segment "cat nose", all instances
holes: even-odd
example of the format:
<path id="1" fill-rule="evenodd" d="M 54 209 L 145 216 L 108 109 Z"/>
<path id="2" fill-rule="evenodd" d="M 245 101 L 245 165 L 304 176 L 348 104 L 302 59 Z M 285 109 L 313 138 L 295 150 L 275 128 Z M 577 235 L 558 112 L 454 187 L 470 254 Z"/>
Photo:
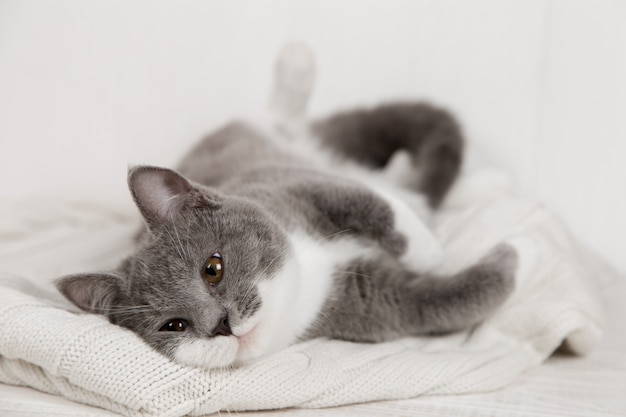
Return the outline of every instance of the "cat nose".
<path id="1" fill-rule="evenodd" d="M 218 322 L 217 326 L 213 329 L 212 334 L 212 336 L 217 336 L 219 335 L 224 336 L 228 336 L 232 335 L 232 331 L 230 327 L 227 314 L 225 314 L 222 318 L 218 320 Z"/>

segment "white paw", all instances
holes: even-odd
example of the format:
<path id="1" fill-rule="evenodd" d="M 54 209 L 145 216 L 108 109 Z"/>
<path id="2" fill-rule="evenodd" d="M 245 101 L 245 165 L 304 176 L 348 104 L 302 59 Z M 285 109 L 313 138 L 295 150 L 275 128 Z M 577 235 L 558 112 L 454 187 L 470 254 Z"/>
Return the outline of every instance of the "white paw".
<path id="1" fill-rule="evenodd" d="M 394 214 L 394 229 L 400 233 L 406 238 L 407 247 L 405 252 L 399 259 L 408 270 L 416 272 L 425 272 L 430 270 L 441 263 L 443 258 L 443 249 L 438 239 L 428 227 L 423 219 L 419 217 L 412 207 L 404 200 L 393 194 L 378 188 L 374 188 L 377 193 L 387 201 L 391 208 Z"/>
<path id="2" fill-rule="evenodd" d="M 285 44 L 276 59 L 275 66 L 274 83 L 270 98 L 269 113 L 279 131 L 283 131 L 292 136 L 304 130 L 307 113 L 308 102 L 313 90 L 316 76 L 315 56 L 307 45 L 301 42 L 293 42 Z"/>
<path id="3" fill-rule="evenodd" d="M 275 66 L 275 81 L 278 86 L 289 90 L 310 93 L 313 87 L 316 76 L 316 70 L 315 57 L 313 51 L 306 43 L 294 41 L 285 44 L 281 49 L 276 59 Z"/>
<path id="4" fill-rule="evenodd" d="M 440 265 L 444 257 L 444 252 L 438 240 L 424 227 L 423 230 L 414 230 L 409 231 L 400 229 L 404 235 L 408 237 L 408 246 L 406 251 L 399 259 L 408 270 L 419 273 L 429 271 Z"/>
<path id="5" fill-rule="evenodd" d="M 397 150 L 392 156 L 382 172 L 384 178 L 391 183 L 400 186 L 406 186 L 408 183 L 408 179 L 413 180 L 413 177 L 417 175 L 413 167 L 411 155 L 405 150 Z"/>
<path id="6" fill-rule="evenodd" d="M 526 281 L 532 274 L 539 262 L 540 256 L 539 249 L 536 243 L 532 238 L 525 236 L 515 236 L 507 239 L 505 242 L 511 246 L 516 250 L 518 257 L 518 263 L 516 275 L 516 281 L 521 282 Z"/>

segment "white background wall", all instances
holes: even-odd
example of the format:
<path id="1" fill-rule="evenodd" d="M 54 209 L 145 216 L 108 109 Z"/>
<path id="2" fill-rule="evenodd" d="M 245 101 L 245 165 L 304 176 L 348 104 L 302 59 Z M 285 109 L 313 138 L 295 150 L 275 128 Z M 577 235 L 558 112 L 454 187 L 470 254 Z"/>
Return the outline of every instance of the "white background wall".
<path id="1" fill-rule="evenodd" d="M 495 164 L 513 173 L 522 193 L 541 199 L 566 219 L 575 233 L 626 272 L 626 127 L 626 0 L 507 1 L 327 0 L 186 1 L 72 0 L 0 0 L 0 198 L 91 188 L 105 193 L 125 194 L 126 165 L 140 162 L 170 165 L 200 136 L 233 116 L 257 111 L 266 104 L 273 59 L 280 46 L 289 39 L 303 39 L 315 49 L 320 72 L 312 107 L 313 114 L 324 114 L 341 107 L 372 104 L 385 100 L 425 98 L 456 111 L 471 142 L 484 150 Z"/>

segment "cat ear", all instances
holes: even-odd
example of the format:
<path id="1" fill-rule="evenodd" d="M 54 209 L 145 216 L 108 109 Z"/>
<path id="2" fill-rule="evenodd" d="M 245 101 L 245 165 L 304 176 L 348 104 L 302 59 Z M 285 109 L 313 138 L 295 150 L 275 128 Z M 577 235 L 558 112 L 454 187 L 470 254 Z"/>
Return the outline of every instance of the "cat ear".
<path id="1" fill-rule="evenodd" d="M 102 314 L 106 314 L 120 297 L 121 277 L 114 273 L 94 273 L 90 274 L 80 274 L 72 275 L 59 279 L 55 284 L 59 291 L 70 301 L 82 310 L 93 313 Z"/>
<path id="2" fill-rule="evenodd" d="M 171 223 L 177 213 L 187 206 L 199 206 L 216 204 L 189 182 L 185 177 L 170 169 L 146 166 L 140 166 L 129 169 L 128 181 L 130 189 L 136 204 L 150 226 L 154 226 Z"/>

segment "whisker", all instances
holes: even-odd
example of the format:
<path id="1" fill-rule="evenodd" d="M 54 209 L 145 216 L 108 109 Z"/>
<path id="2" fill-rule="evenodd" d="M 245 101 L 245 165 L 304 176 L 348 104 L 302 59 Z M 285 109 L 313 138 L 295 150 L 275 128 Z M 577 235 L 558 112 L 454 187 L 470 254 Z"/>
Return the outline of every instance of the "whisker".
<path id="1" fill-rule="evenodd" d="M 349 232 L 352 230 L 350 229 L 345 229 L 338 231 L 328 235 L 319 239 L 318 242 L 322 242 L 323 241 L 331 238 L 344 233 Z"/>
<path id="2" fill-rule="evenodd" d="M 355 271 L 341 270 L 335 270 L 335 272 L 345 274 L 347 274 L 359 276 L 366 278 L 376 279 L 374 276 L 356 272 Z"/>
<path id="3" fill-rule="evenodd" d="M 184 258 L 179 248 L 176 244 L 174 237 L 168 229 L 164 229 L 167 235 L 172 242 L 178 254 L 180 259 L 184 259 Z"/>
<path id="4" fill-rule="evenodd" d="M 147 305 L 128 306 L 122 305 L 117 305 L 112 307 L 102 308 L 93 308 L 92 311 L 96 313 L 105 314 L 113 314 L 136 313 L 145 313 L 154 312 L 155 310 L 153 306 Z"/>
<path id="5" fill-rule="evenodd" d="M 151 307 L 143 307 L 139 308 L 131 307 L 127 307 L 125 308 L 110 308 L 106 310 L 109 311 L 113 311 L 118 312 L 122 311 L 126 312 L 135 311 L 151 311 L 155 310 Z"/>
<path id="6" fill-rule="evenodd" d="M 178 244 L 179 254 L 182 253 L 184 254 L 184 249 L 181 242 L 179 233 L 175 224 L 173 224 L 173 226 L 174 232 L 176 236 L 176 240 L 174 243 L 176 246 L 176 242 Z M 181 259 L 185 259 L 187 257 L 183 257 L 181 254 Z"/>
<path id="7" fill-rule="evenodd" d="M 150 304 L 116 304 L 116 306 L 127 307 L 151 307 L 154 305 Z"/>
<path id="8" fill-rule="evenodd" d="M 185 241 L 188 258 L 191 258 L 191 251 L 189 247 L 190 238 L 189 240 L 190 232 L 190 223 L 187 223 L 187 235 L 186 233 L 187 238 Z"/>

